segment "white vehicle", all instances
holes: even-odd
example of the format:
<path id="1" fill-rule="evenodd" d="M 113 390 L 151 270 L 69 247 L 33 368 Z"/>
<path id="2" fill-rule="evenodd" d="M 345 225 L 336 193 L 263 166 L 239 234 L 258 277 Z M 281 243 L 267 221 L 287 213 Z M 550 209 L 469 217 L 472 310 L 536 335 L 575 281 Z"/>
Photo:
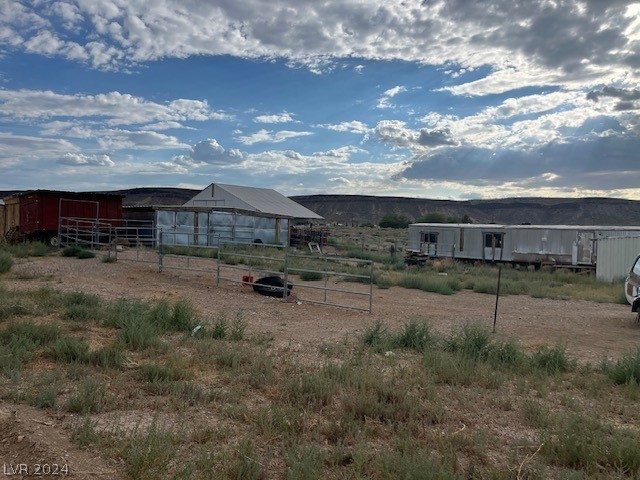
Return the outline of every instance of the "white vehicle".
<path id="1" fill-rule="evenodd" d="M 625 293 L 627 300 L 632 305 L 632 312 L 637 312 L 636 322 L 640 322 L 640 254 L 635 260 L 627 277 L 625 283 Z"/>

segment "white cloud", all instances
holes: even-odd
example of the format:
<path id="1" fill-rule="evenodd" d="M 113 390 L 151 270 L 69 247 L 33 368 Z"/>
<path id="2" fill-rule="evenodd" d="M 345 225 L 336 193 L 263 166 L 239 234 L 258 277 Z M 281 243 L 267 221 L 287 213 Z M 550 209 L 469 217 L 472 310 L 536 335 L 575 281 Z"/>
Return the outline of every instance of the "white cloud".
<path id="1" fill-rule="evenodd" d="M 386 109 L 396 107 L 389 100 L 394 97 L 400 93 L 407 92 L 407 88 L 403 86 L 397 86 L 392 88 L 385 91 L 382 96 L 378 100 L 378 104 L 377 102 L 376 108 L 381 109 Z"/>
<path id="2" fill-rule="evenodd" d="M 355 121 L 342 122 L 338 124 L 329 124 L 321 125 L 319 126 L 333 131 L 342 132 L 346 132 L 358 134 L 364 134 L 368 133 L 371 129 L 364 123 L 359 121 Z"/>
<path id="3" fill-rule="evenodd" d="M 262 142 L 271 143 L 279 143 L 289 139 L 305 136 L 312 135 L 312 132 L 304 131 L 291 131 L 285 130 L 274 132 L 264 129 L 262 129 L 250 135 L 242 136 L 238 136 L 235 140 L 245 145 L 251 145 Z"/>
<path id="4" fill-rule="evenodd" d="M 27 5 L 4 1 L 0 7 L 0 30 L 13 47 L 37 53 L 85 61 L 98 68 L 128 68 L 133 64 L 167 57 L 182 58 L 194 55 L 229 55 L 246 58 L 284 58 L 291 66 L 306 65 L 311 71 L 320 72 L 333 68 L 336 59 L 347 58 L 409 61 L 435 65 L 451 65 L 457 70 L 491 66 L 495 72 L 486 80 L 452 90 L 463 94 L 484 94 L 540 81 L 568 85 L 595 85 L 630 76 L 638 81 L 638 5 L 622 1 L 582 1 L 544 2 L 494 0 L 489 9 L 485 3 L 462 0 L 435 0 L 341 1 L 285 0 L 267 4 L 258 1 L 197 3 L 169 0 L 149 6 L 145 0 L 102 0 L 98 2 L 55 3 L 52 9 L 46 2 L 34 2 Z M 74 43 L 65 37 L 66 29 L 85 27 Z M 52 16 L 63 19 L 62 23 L 49 20 Z"/>
<path id="5" fill-rule="evenodd" d="M 99 155 L 88 155 L 77 153 L 68 153 L 58 159 L 57 163 L 65 165 L 78 166 L 106 166 L 108 167 L 116 165 L 107 154 Z"/>
<path id="6" fill-rule="evenodd" d="M 106 150 L 134 149 L 139 150 L 155 150 L 181 148 L 186 148 L 189 146 L 182 143 L 175 137 L 151 131 L 134 131 L 119 129 L 108 129 L 99 131 L 100 136 L 96 139 L 101 149 Z"/>
<path id="7" fill-rule="evenodd" d="M 295 122 L 295 121 L 291 114 L 287 112 L 281 112 L 283 113 L 268 115 L 261 115 L 254 117 L 253 121 L 257 123 L 265 123 L 269 124 L 280 123 L 284 123 Z"/>
<path id="8" fill-rule="evenodd" d="M 203 121 L 211 119 L 231 119 L 232 117 L 222 112 L 212 110 L 206 101 L 183 99 L 177 99 L 165 104 L 148 101 L 143 98 L 117 92 L 93 95 L 67 95 L 48 91 L 20 89 L 22 90 L 0 90 L 0 114 L 13 119 L 45 119 L 57 117 L 95 117 L 103 120 L 110 126 L 122 125 L 143 124 L 155 121 Z"/>
<path id="9" fill-rule="evenodd" d="M 0 132 L 0 167 L 4 168 L 16 166 L 26 167 L 15 174 L 9 173 L 5 181 L 10 189 L 17 181 L 17 175 L 25 175 L 29 176 L 28 171 L 29 165 L 37 163 L 41 160 L 53 161 L 60 156 L 70 152 L 75 152 L 79 149 L 74 145 L 66 140 L 45 138 L 21 135 L 15 135 L 11 133 L 4 132 Z M 7 175 L 5 170 L 4 175 Z"/>

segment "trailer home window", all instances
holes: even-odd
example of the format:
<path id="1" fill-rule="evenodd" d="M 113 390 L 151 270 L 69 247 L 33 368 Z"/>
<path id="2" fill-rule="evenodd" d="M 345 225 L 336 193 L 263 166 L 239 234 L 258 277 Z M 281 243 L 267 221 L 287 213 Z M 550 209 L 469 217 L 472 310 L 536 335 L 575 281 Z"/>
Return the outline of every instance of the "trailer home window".
<path id="1" fill-rule="evenodd" d="M 485 233 L 485 247 L 490 248 L 494 247 L 497 248 L 502 248 L 504 233 Z"/>
<path id="2" fill-rule="evenodd" d="M 427 233 L 422 233 L 422 241 L 423 243 L 436 244 L 438 243 L 438 232 L 425 232 Z"/>

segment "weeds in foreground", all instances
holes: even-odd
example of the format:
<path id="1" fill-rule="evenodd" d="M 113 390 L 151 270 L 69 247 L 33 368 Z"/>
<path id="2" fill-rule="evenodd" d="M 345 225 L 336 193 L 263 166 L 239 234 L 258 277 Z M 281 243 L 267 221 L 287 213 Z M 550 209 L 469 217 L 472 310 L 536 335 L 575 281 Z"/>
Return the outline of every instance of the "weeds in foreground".
<path id="1" fill-rule="evenodd" d="M 640 385 L 640 347 L 635 350 L 636 351 L 627 352 L 618 360 L 614 363 L 607 361 L 603 362 L 601 369 L 614 383 L 618 385 L 631 384 Z"/>
<path id="2" fill-rule="evenodd" d="M 102 412 L 106 409 L 110 402 L 108 393 L 104 384 L 92 378 L 86 378 L 81 383 L 77 390 L 70 396 L 67 405 L 68 412 L 85 414 Z"/>
<path id="3" fill-rule="evenodd" d="M 12 257 L 8 254 L 4 252 L 0 252 L 0 274 L 2 274 L 6 273 L 10 271 L 13 265 L 13 261 Z"/>

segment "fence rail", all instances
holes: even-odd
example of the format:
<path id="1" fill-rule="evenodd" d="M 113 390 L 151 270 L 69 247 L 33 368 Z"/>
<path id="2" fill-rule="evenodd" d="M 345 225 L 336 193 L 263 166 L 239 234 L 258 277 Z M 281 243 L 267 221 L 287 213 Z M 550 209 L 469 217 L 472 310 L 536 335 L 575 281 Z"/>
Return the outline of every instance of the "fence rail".
<path id="1" fill-rule="evenodd" d="M 230 241 L 224 238 L 207 235 L 207 245 L 175 243 L 176 236 L 182 233 L 167 232 L 148 223 L 133 224 L 123 220 L 65 218 L 60 218 L 58 236 L 61 246 L 78 245 L 92 249 L 101 249 L 116 260 L 137 262 L 157 265 L 160 272 L 166 269 L 188 270 L 215 274 L 217 286 L 222 280 L 245 285 L 257 285 L 259 280 L 254 281 L 254 274 L 281 276 L 283 284 L 281 295 L 284 300 L 288 300 L 288 290 L 284 286 L 290 285 L 295 288 L 295 298 L 310 303 L 320 304 L 371 312 L 373 296 L 374 265 L 372 261 L 352 258 L 299 254 L 288 246 L 257 243 Z M 339 286 L 344 282 L 351 284 L 350 288 Z"/>

